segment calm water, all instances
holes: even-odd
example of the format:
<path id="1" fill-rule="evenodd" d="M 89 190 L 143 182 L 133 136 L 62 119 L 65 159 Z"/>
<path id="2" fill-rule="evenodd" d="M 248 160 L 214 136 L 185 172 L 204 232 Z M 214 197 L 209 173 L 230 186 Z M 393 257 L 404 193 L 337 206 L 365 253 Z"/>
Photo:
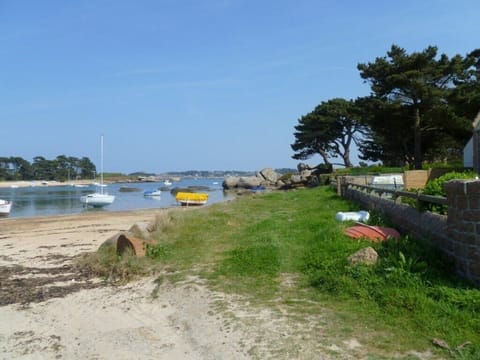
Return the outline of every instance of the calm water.
<path id="1" fill-rule="evenodd" d="M 152 182 L 150 183 L 125 183 L 111 184 L 104 188 L 104 192 L 115 195 L 114 203 L 101 209 L 84 208 L 80 200 L 81 195 L 100 190 L 96 186 L 82 187 L 76 187 L 68 185 L 60 186 L 44 186 L 9 188 L 0 188 L 0 199 L 10 200 L 14 202 L 9 218 L 81 213 L 88 211 L 116 211 L 153 208 L 165 208 L 178 206 L 173 195 L 168 191 L 164 190 L 165 185 L 161 182 Z M 183 179 L 177 182 L 173 182 L 168 188 L 196 186 L 207 186 L 209 190 L 199 190 L 199 192 L 209 192 L 209 198 L 207 204 L 224 201 L 231 198 L 224 193 L 222 187 L 223 178 L 217 179 Z M 160 197 L 144 197 L 143 192 L 147 190 L 154 190 L 162 187 L 162 193 Z M 120 191 L 121 187 L 135 188 L 139 191 L 127 192 Z"/>

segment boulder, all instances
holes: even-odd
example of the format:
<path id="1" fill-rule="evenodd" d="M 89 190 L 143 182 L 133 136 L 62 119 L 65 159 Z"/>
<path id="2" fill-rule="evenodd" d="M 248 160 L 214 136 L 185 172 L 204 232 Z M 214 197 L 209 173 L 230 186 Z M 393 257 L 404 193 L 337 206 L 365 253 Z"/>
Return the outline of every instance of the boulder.
<path id="1" fill-rule="evenodd" d="M 233 189 L 238 187 L 238 184 L 240 179 L 239 177 L 229 176 L 225 178 L 222 184 L 222 187 L 225 189 Z"/>
<path id="2" fill-rule="evenodd" d="M 371 247 L 367 247 L 357 251 L 357 252 L 348 257 L 348 260 L 351 265 L 360 264 L 372 265 L 376 263 L 378 259 L 378 255 L 376 251 Z"/>
<path id="3" fill-rule="evenodd" d="M 239 187 L 249 189 L 258 186 L 262 185 L 263 181 L 263 179 L 259 177 L 253 176 L 248 176 L 246 177 L 240 177 L 237 187 Z"/>
<path id="4" fill-rule="evenodd" d="M 271 168 L 266 168 L 260 171 L 260 176 L 263 177 L 264 180 L 272 184 L 275 184 L 279 178 L 280 177 L 278 173 L 277 173 Z"/>
<path id="5" fill-rule="evenodd" d="M 290 180 L 293 185 L 294 184 L 299 184 L 303 182 L 302 177 L 299 175 L 295 174 L 290 177 Z"/>
<path id="6" fill-rule="evenodd" d="M 145 238 L 149 238 L 151 234 L 150 235 L 151 229 L 151 225 L 147 222 L 137 222 L 129 229 L 129 233 L 136 235 L 140 235 L 140 237 Z"/>

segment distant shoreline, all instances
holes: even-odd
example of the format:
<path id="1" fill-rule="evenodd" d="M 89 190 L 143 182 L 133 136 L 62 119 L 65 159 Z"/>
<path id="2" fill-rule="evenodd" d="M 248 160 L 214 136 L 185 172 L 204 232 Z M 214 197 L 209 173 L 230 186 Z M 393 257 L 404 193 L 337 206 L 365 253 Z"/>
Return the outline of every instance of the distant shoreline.
<path id="1" fill-rule="evenodd" d="M 93 180 L 73 180 L 68 182 L 48 181 L 25 181 L 0 181 L 0 188 L 9 188 L 32 187 L 37 187 L 60 186 L 83 185 L 88 185 L 93 184 Z"/>

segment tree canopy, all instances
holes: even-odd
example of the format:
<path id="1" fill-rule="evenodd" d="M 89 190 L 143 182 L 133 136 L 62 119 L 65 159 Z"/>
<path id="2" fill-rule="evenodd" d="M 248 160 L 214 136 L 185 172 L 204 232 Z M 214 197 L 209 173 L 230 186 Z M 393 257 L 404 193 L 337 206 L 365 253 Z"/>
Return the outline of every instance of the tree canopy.
<path id="1" fill-rule="evenodd" d="M 290 146 L 295 152 L 292 158 L 305 160 L 314 155 L 319 154 L 326 165 L 331 164 L 330 157 L 338 157 L 342 158 L 344 167 L 351 167 L 350 151 L 352 143 L 360 144 L 360 135 L 367 133 L 367 127 L 360 120 L 360 116 L 354 101 L 337 98 L 320 103 L 313 111 L 303 116 L 298 120 L 298 124 L 295 128 L 295 143 Z"/>
<path id="2" fill-rule="evenodd" d="M 369 144 L 380 141 L 380 148 L 398 151 L 398 157 L 420 169 L 424 160 L 440 159 L 452 156 L 458 156 L 470 134 L 472 118 L 465 117 L 466 113 L 458 112 L 458 103 L 466 99 L 457 92 L 454 98 L 456 85 L 462 83 L 471 87 L 473 83 L 469 80 L 469 63 L 458 54 L 451 58 L 444 54 L 438 55 L 438 47 L 430 46 L 422 51 L 409 54 L 403 48 L 393 45 L 385 57 L 379 57 L 372 63 L 358 65 L 361 77 L 371 85 L 373 104 L 370 124 L 374 137 L 362 145 L 361 150 L 366 160 L 370 157 Z M 397 135 L 396 139 L 391 136 L 392 132 Z"/>
<path id="3" fill-rule="evenodd" d="M 295 143 L 290 145 L 295 154 L 291 158 L 305 160 L 316 154 L 321 156 L 325 164 L 331 164 L 331 158 L 338 157 L 343 158 L 343 165 L 348 167 L 352 165 L 350 158 L 350 147 L 354 144 L 358 147 L 360 160 L 381 161 L 386 165 L 401 166 L 408 165 L 417 169 L 421 168 L 424 161 L 440 161 L 457 160 L 461 158 L 463 148 L 472 134 L 472 122 L 480 108 L 480 49 L 476 49 L 465 56 L 456 55 L 451 58 L 444 54 L 439 55 L 437 47 L 429 46 L 422 51 L 409 54 L 402 48 L 393 44 L 386 56 L 378 57 L 372 62 L 357 65 L 360 75 L 371 87 L 371 95 L 354 101 L 337 98 L 322 102 L 312 111 L 299 119 L 294 131 Z"/>
<path id="4" fill-rule="evenodd" d="M 55 160 L 48 160 L 41 156 L 36 156 L 31 163 L 20 157 L 0 157 L 0 180 L 49 180 L 64 181 L 70 179 L 91 179 L 95 176 L 96 170 L 95 165 L 86 157 L 79 159 L 75 157 L 68 157 L 64 155 L 59 155 Z"/>

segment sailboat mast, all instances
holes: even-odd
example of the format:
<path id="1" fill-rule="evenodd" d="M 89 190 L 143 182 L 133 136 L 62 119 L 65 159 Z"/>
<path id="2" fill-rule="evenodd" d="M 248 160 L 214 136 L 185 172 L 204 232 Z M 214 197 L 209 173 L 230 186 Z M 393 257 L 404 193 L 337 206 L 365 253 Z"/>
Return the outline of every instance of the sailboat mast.
<path id="1" fill-rule="evenodd" d="M 103 133 L 101 136 L 101 170 L 100 189 L 100 193 L 103 194 Z"/>

